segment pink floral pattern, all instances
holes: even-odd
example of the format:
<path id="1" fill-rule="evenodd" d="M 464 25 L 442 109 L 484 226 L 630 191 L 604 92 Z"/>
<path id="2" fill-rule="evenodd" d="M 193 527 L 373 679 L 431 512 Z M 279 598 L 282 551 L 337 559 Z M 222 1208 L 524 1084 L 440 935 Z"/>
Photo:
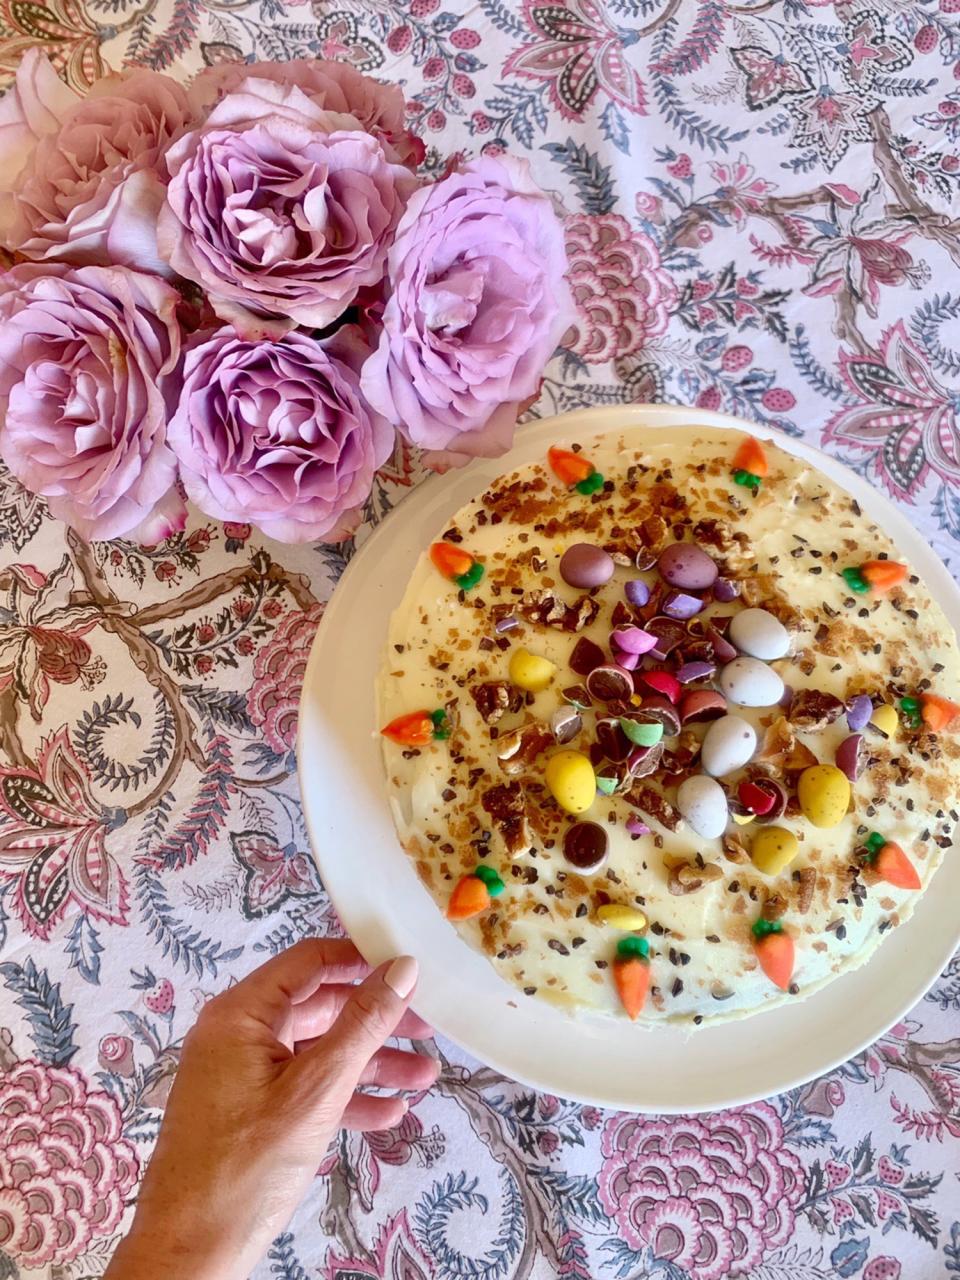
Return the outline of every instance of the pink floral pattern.
<path id="1" fill-rule="evenodd" d="M 261 731 L 266 742 L 278 755 L 293 751 L 296 737 L 298 704 L 306 663 L 316 630 L 322 616 L 322 609 L 314 608 L 305 612 L 289 614 L 279 625 L 271 643 L 259 652 L 254 665 L 254 682 L 248 694 L 248 708 L 251 719 Z"/>
<path id="2" fill-rule="evenodd" d="M 126 876 L 106 847 L 107 832 L 120 815 L 110 813 L 94 799 L 84 767 L 74 752 L 65 729 L 41 742 L 37 769 L 0 767 L 0 878 L 13 880 L 12 904 L 25 930 L 36 938 L 45 939 L 65 913 L 70 900 L 93 916 L 116 923 L 124 923 L 128 904 Z"/>
<path id="3" fill-rule="evenodd" d="M 597 0 L 566 0 L 556 3 L 542 3 L 538 0 L 524 0 L 524 15 L 535 39 L 511 55 L 505 64 L 506 73 L 544 80 L 549 87 L 551 98 L 560 115 L 568 119 L 580 119 L 599 91 L 603 91 L 615 102 L 638 114 L 646 114 L 645 89 L 624 49 L 634 42 L 633 32 L 619 30 L 611 24 L 604 5 Z"/>
<path id="4" fill-rule="evenodd" d="M 383 1224 L 374 1243 L 372 1259 L 343 1256 L 335 1246 L 328 1252 L 324 1268 L 320 1273 L 324 1280 L 342 1280 L 348 1273 L 352 1280 L 430 1280 L 433 1270 L 421 1252 L 410 1229 L 406 1212 L 402 1212 Z"/>
<path id="5" fill-rule="evenodd" d="M 578 316 L 577 323 L 564 339 L 564 345 L 590 363 L 600 363 L 639 351 L 649 340 L 666 332 L 670 310 L 676 299 L 676 288 L 668 271 L 661 267 L 658 247 L 650 237 L 631 228 L 625 217 L 612 214 L 596 216 L 577 215 L 566 220 L 566 246 L 569 263 L 569 277 Z"/>
<path id="6" fill-rule="evenodd" d="M 110 1233 L 118 1224 L 139 1175 L 139 1160 L 131 1144 L 122 1137 L 122 1118 L 116 1102 L 103 1092 L 91 1090 L 81 1074 L 67 1067 L 53 1068 L 29 1059 L 14 1066 L 0 1080 L 0 1248 L 30 1267 L 73 1262 L 95 1237 Z"/>
<path id="7" fill-rule="evenodd" d="M 791 1240 L 795 1225 L 795 1208 L 802 1195 L 802 1166 L 796 1155 L 784 1147 L 781 1118 L 769 1104 L 759 1103 L 738 1110 L 673 1121 L 611 1116 L 603 1130 L 602 1151 L 605 1158 L 599 1181 L 600 1202 L 617 1223 L 626 1244 L 637 1251 L 648 1247 L 653 1259 L 675 1265 L 695 1280 L 720 1280 L 749 1274 L 770 1250 Z"/>
<path id="8" fill-rule="evenodd" d="M 841 367 L 845 381 L 858 402 L 832 416 L 826 427 L 828 439 L 849 444 L 868 455 L 876 474 L 898 496 L 909 498 L 922 486 L 930 470 L 953 486 L 960 482 L 960 427 L 957 396 L 950 394 L 929 368 L 922 353 L 910 339 L 901 320 L 883 335 L 878 355 L 841 354 Z"/>
<path id="9" fill-rule="evenodd" d="M 40 41 L 74 89 L 83 88 L 103 66 L 148 66 L 181 81 L 200 68 L 275 57 L 279 65 L 320 52 L 403 88 L 384 126 L 401 145 L 404 125 L 427 140 L 426 173 L 440 175 L 452 154 L 522 157 L 565 221 L 578 311 L 544 377 L 537 415 L 648 398 L 723 410 L 817 443 L 890 493 L 950 565 L 960 547 L 960 227 L 959 0 L 885 4 L 700 0 L 485 0 L 473 6 L 429 0 L 200 6 L 196 0 L 122 0 L 0 0 L 0 67 L 7 79 L 23 49 Z M 26 1141 L 22 1164 L 0 1102 L 0 1278 L 16 1280 L 100 1280 L 129 1217 L 137 1170 L 148 1158 L 187 1030 L 205 1002 L 297 938 L 343 931 L 309 857 L 294 768 L 297 703 L 312 636 L 352 551 L 422 478 L 422 464 L 400 439 L 352 536 L 337 546 L 277 546 L 243 520 L 215 523 L 191 509 L 185 529 L 150 547 L 126 540 L 83 546 L 0 467 L 0 1099 L 17 1072 L 61 1097 L 70 1122 Z M 727 1280 L 960 1280 L 960 961 L 955 959 L 917 1008 L 855 1060 L 791 1093 L 714 1117 L 628 1117 L 509 1082 L 440 1038 L 443 1073 L 392 1134 L 339 1134 L 301 1211 L 254 1273 L 254 1280 Z M 89 1156 L 82 1134 L 109 1133 Z M 363 297 L 357 322 L 383 302 Z"/>
<path id="10" fill-rule="evenodd" d="M 70 684 L 80 680 L 87 689 L 103 680 L 106 670 L 103 658 L 95 657 L 85 637 L 98 622 L 98 612 L 88 604 L 78 605 L 71 602 L 70 594 L 74 585 L 73 568 L 66 556 L 54 573 L 46 574 L 31 564 L 12 564 L 0 577 L 6 579 L 8 610 L 12 615 L 22 610 L 24 616 L 0 626 L 0 688 L 11 683 L 28 703 L 32 717 L 39 722 L 51 691 L 51 683 Z"/>

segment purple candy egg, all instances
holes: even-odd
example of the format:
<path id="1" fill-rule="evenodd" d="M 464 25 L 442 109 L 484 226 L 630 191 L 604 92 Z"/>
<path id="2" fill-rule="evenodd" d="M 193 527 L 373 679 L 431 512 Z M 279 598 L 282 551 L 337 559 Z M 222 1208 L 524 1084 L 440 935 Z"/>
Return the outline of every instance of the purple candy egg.
<path id="1" fill-rule="evenodd" d="M 662 612 L 667 616 L 680 620 L 688 620 L 700 612 L 704 607 L 704 602 L 698 597 L 679 591 L 670 591 L 664 599 L 661 605 Z"/>
<path id="2" fill-rule="evenodd" d="M 740 586 L 739 582 L 723 577 L 718 577 L 713 585 L 713 594 L 716 601 L 722 603 L 728 603 L 737 598 L 740 594 Z"/>
<path id="3" fill-rule="evenodd" d="M 625 596 L 629 603 L 635 606 L 641 607 L 647 604 L 650 598 L 650 590 L 646 582 L 642 579 L 634 579 L 627 582 L 625 586 Z"/>
<path id="4" fill-rule="evenodd" d="M 873 703 L 869 695 L 861 694 L 850 699 L 847 704 L 846 713 L 848 727 L 853 731 L 858 731 L 864 728 L 870 721 L 873 711 Z"/>
<path id="5" fill-rule="evenodd" d="M 633 836 L 643 836 L 651 833 L 651 828 L 639 818 L 632 815 L 626 819 L 625 826 L 628 833 Z"/>
<path id="6" fill-rule="evenodd" d="M 704 551 L 694 543 L 675 543 L 663 550 L 658 559 L 658 568 L 662 577 L 669 585 L 684 591 L 697 590 L 704 590 L 712 586 L 716 580 L 719 572 L 716 562 Z"/>
<path id="7" fill-rule="evenodd" d="M 710 678 L 716 673 L 716 664 L 706 661 L 691 661 L 682 664 L 675 674 L 677 679 L 682 685 Z"/>
<path id="8" fill-rule="evenodd" d="M 629 671 L 635 671 L 641 660 L 641 655 L 637 653 L 633 653 L 626 651 L 617 652 L 617 659 L 620 666 Z"/>
<path id="9" fill-rule="evenodd" d="M 613 574 L 615 566 L 612 557 L 601 548 L 588 543 L 578 543 L 569 547 L 563 554 L 559 563 L 559 573 L 566 583 L 579 589 L 590 589 L 601 586 L 607 582 Z"/>

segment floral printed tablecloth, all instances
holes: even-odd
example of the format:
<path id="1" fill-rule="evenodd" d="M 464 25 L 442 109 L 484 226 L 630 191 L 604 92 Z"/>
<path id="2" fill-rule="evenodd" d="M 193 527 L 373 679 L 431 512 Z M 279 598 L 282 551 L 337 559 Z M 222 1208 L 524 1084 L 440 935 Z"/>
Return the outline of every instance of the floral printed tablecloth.
<path id="1" fill-rule="evenodd" d="M 506 148 L 525 157 L 565 214 L 578 317 L 548 373 L 535 414 L 634 400 L 672 400 L 732 411 L 820 443 L 898 499 L 948 563 L 957 563 L 960 510 L 960 0 L 806 0 L 525 0 L 382 0 L 333 6 L 319 0 L 0 0 L 0 64 L 7 80 L 26 47 L 40 43 L 77 88 L 127 61 L 187 76 L 206 62 L 325 55 L 403 84 L 433 172 L 453 153 Z M 0 1277 L 100 1277 L 124 1224 L 164 1106 L 183 1035 L 204 1001 L 299 936 L 338 928 L 307 852 L 292 759 L 298 689 L 312 635 L 354 544 L 293 550 L 196 516 L 165 546 L 82 545 L 6 476 L 0 497 Z M 960 972 L 956 960 L 908 1019 L 856 1060 L 798 1092 L 717 1116 L 662 1120 L 605 1113 L 515 1086 L 445 1043 L 443 1078 L 393 1133 L 339 1138 L 309 1199 L 256 1274 L 283 1280 L 586 1278 L 936 1280 L 960 1273 Z M 381 474 L 359 541 L 418 479 L 403 447 Z M 25 1104 L 39 1110 L 34 1139 L 9 1148 L 9 1117 Z"/>

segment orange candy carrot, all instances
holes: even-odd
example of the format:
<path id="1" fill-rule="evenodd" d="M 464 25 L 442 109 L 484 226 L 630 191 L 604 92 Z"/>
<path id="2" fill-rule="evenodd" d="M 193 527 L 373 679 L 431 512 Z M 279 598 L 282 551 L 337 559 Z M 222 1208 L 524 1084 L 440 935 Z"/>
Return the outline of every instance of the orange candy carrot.
<path id="1" fill-rule="evenodd" d="M 427 744 L 434 738 L 435 724 L 426 711 L 421 710 L 399 716 L 381 730 L 382 735 L 401 745 L 411 745 L 418 746 Z"/>
<path id="2" fill-rule="evenodd" d="M 631 1020 L 635 1020 L 644 1006 L 650 985 L 650 964 L 638 955 L 617 956 L 613 965 L 613 977 L 623 1008 Z"/>
<path id="3" fill-rule="evenodd" d="M 754 938 L 754 949 L 761 967 L 768 978 L 781 990 L 787 991 L 790 985 L 794 966 L 794 945 L 792 937 L 783 931 L 777 931 Z"/>
<path id="4" fill-rule="evenodd" d="M 450 921 L 463 921 L 481 913 L 491 905 L 491 897 L 487 887 L 483 880 L 474 875 L 468 875 L 461 878 L 455 887 L 449 900 L 446 915 Z"/>
<path id="5" fill-rule="evenodd" d="M 738 448 L 733 460 L 732 469 L 745 471 L 750 474 L 760 477 L 767 477 L 769 468 L 767 456 L 761 443 L 753 437 L 747 435 Z"/>
<path id="6" fill-rule="evenodd" d="M 870 585 L 873 590 L 878 593 L 883 593 L 898 585 L 908 577 L 908 569 L 906 565 L 894 561 L 871 560 L 864 563 L 860 568 L 861 575 Z"/>
<path id="7" fill-rule="evenodd" d="M 882 879 L 898 888 L 916 890 L 921 889 L 921 882 L 915 868 L 900 845 L 893 842 L 886 842 L 880 849 L 873 864 L 876 871 Z"/>
<path id="8" fill-rule="evenodd" d="M 451 543 L 442 541 L 431 545 L 429 554 L 432 562 L 441 574 L 450 579 L 454 579 L 468 572 L 473 567 L 474 559 L 470 553 Z"/>
<path id="9" fill-rule="evenodd" d="M 554 446 L 548 449 L 548 462 L 555 475 L 565 485 L 572 486 L 587 479 L 593 474 L 595 469 L 592 463 L 582 455 Z"/>
<path id="10" fill-rule="evenodd" d="M 921 715 L 924 723 L 930 731 L 936 733 L 950 726 L 955 719 L 960 713 L 960 705 L 948 699 L 929 693 L 922 693 L 921 698 Z"/>

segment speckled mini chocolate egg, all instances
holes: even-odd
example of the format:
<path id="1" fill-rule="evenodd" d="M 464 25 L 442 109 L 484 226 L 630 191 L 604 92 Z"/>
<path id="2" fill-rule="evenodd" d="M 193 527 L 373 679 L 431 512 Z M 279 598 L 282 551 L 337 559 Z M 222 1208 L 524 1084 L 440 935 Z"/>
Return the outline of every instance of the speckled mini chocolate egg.
<path id="1" fill-rule="evenodd" d="M 552 795 L 562 809 L 571 814 L 579 814 L 590 808 L 596 796 L 596 778 L 590 759 L 581 752 L 565 749 L 555 753 L 547 761 L 544 772 L 545 781 Z"/>
<path id="2" fill-rule="evenodd" d="M 768 875 L 779 875 L 799 853 L 799 845 L 796 835 L 788 829 L 777 826 L 769 826 L 757 831 L 753 839 L 751 850 L 751 858 L 758 870 Z"/>
<path id="3" fill-rule="evenodd" d="M 567 584 L 579 589 L 587 590 L 604 585 L 612 577 L 615 566 L 612 557 L 600 547 L 587 543 L 576 543 L 567 548 L 560 559 L 559 568 L 560 575 Z"/>
<path id="4" fill-rule="evenodd" d="M 783 657 L 789 652 L 790 640 L 789 634 L 781 622 L 768 611 L 760 608 L 748 608 L 733 616 L 726 636 L 741 652 L 749 656 L 766 661 L 772 661 Z"/>
<path id="5" fill-rule="evenodd" d="M 753 756 L 757 743 L 756 733 L 752 725 L 740 717 L 732 715 L 726 715 L 710 724 L 703 741 L 700 761 L 705 771 L 715 777 L 722 777 L 744 766 Z"/>
<path id="6" fill-rule="evenodd" d="M 765 663 L 753 657 L 741 656 L 728 663 L 721 671 L 719 681 L 721 689 L 730 702 L 746 707 L 766 707 L 775 705 L 783 695 L 784 683 L 780 676 Z"/>
<path id="7" fill-rule="evenodd" d="M 722 787 L 711 777 L 701 774 L 685 778 L 677 790 L 677 805 L 680 813 L 695 833 L 704 838 L 711 839 L 722 835 L 726 827 L 728 816 L 728 802 Z"/>
<path id="8" fill-rule="evenodd" d="M 658 559 L 657 566 L 662 577 L 671 586 L 686 591 L 704 590 L 710 587 L 718 577 L 719 569 L 712 557 L 695 544 L 683 542 L 673 544 L 662 551 Z"/>
<path id="9" fill-rule="evenodd" d="M 800 774 L 797 786 L 798 800 L 804 816 L 813 825 L 819 828 L 832 828 L 838 825 L 847 814 L 851 793 L 850 781 L 837 766 L 820 764 L 807 768 Z"/>

